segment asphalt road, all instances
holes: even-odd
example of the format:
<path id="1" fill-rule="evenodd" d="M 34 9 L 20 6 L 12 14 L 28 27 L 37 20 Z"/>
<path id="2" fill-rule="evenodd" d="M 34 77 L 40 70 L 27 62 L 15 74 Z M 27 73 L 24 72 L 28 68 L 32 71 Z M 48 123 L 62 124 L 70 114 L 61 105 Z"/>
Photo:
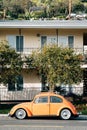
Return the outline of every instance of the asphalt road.
<path id="1" fill-rule="evenodd" d="M 57 118 L 36 118 L 21 120 L 17 120 L 17 119 L 5 116 L 0 116 L 0 130 L 87 130 L 87 116 L 85 117 L 86 116 L 81 116 L 78 118 L 70 120 L 64 121 L 66 120 L 61 120 Z"/>

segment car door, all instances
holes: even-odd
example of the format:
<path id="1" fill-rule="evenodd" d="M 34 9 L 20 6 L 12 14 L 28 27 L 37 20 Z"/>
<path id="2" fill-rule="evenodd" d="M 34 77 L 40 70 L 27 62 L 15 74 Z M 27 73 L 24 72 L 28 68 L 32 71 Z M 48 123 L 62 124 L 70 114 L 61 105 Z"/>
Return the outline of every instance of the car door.
<path id="1" fill-rule="evenodd" d="M 33 115 L 36 116 L 34 115 L 39 116 L 39 115 L 42 116 L 49 115 L 49 105 L 48 96 L 41 96 L 39 97 L 38 97 L 34 100 L 33 105 Z"/>
<path id="2" fill-rule="evenodd" d="M 63 104 L 63 100 L 57 96 L 50 96 L 50 108 L 49 106 L 50 111 L 50 115 L 55 115 L 53 116 L 57 115 L 58 110 L 61 108 L 62 108 Z"/>

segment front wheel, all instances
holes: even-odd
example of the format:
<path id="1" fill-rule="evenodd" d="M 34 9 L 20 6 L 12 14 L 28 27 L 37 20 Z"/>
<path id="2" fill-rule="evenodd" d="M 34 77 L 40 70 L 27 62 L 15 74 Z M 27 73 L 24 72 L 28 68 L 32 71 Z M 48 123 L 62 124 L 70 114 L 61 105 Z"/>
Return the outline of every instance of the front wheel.
<path id="1" fill-rule="evenodd" d="M 67 120 L 71 118 L 71 111 L 68 109 L 63 109 L 60 113 L 60 118 L 64 120 Z"/>
<path id="2" fill-rule="evenodd" d="M 26 111 L 23 109 L 18 109 L 17 111 L 16 109 L 15 116 L 16 118 L 21 120 L 25 118 L 26 116 Z"/>

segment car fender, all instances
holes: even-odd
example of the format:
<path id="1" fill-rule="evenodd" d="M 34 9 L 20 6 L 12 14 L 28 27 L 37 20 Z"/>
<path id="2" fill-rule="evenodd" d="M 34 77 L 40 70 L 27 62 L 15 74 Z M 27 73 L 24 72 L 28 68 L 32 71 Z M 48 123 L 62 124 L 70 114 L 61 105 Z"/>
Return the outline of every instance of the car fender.
<path id="1" fill-rule="evenodd" d="M 72 113 L 71 109 L 67 107 L 60 107 L 62 108 L 58 109 L 57 114 L 57 116 L 60 116 L 60 114 L 63 109 L 67 109 L 71 111 L 71 113 Z"/>
<path id="2" fill-rule="evenodd" d="M 25 106 L 21 108 L 24 109 L 26 112 L 28 117 L 31 117 L 32 116 L 32 112 L 30 110 L 27 106 Z"/>
<path id="3" fill-rule="evenodd" d="M 10 116 L 14 116 L 16 111 L 19 109 L 24 109 L 25 110 L 28 117 L 33 115 L 32 114 L 32 113 L 27 106 L 15 106 L 15 108 L 14 106 L 12 110 L 11 110 L 9 114 Z"/>

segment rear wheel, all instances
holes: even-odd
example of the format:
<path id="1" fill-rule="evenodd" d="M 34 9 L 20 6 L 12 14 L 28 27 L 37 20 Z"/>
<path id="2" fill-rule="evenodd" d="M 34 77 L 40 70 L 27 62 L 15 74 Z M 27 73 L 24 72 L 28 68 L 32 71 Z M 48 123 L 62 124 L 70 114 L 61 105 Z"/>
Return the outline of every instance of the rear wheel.
<path id="1" fill-rule="evenodd" d="M 60 118 L 64 120 L 67 120 L 71 118 L 71 111 L 68 109 L 63 109 L 60 113 Z"/>
<path id="2" fill-rule="evenodd" d="M 27 115 L 25 110 L 23 109 L 18 109 L 17 111 L 16 109 L 15 116 L 16 118 L 22 120 L 20 119 L 24 119 L 26 116 Z"/>

